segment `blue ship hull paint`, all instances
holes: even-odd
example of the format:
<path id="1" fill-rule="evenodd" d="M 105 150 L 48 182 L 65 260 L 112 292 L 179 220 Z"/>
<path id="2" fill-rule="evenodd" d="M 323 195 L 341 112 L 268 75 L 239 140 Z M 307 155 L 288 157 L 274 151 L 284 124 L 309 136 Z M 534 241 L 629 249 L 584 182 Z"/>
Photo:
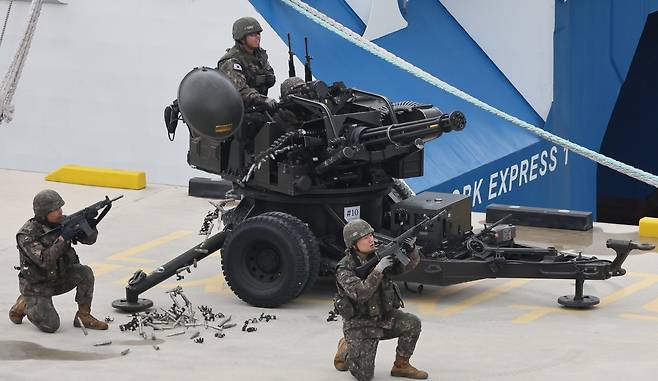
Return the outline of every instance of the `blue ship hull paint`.
<path id="1" fill-rule="evenodd" d="M 438 89 L 355 46 L 278 1 L 270 0 L 249 0 L 285 41 L 287 32 L 293 35 L 293 50 L 302 60 L 304 55 L 303 36 L 309 36 L 314 75 L 326 82 L 343 81 L 349 86 L 384 94 L 393 101 L 410 100 L 431 103 L 446 111 L 458 109 L 466 113 L 469 122 L 465 131 L 445 135 L 426 145 L 425 176 L 407 180 L 415 191 L 472 192 L 475 210 L 483 210 L 489 202 L 581 210 L 596 212 L 597 182 L 597 164 L 564 150 Z M 506 112 L 593 150 L 599 150 L 622 85 L 625 79 L 648 14 L 658 8 L 658 0 L 643 0 L 631 3 L 619 0 L 572 2 L 556 1 L 555 64 L 554 104 L 545 124 L 497 67 L 439 2 L 415 0 L 407 2 L 404 13 L 409 27 L 373 41 L 387 50 L 445 81 Z M 307 3 L 358 33 L 363 33 L 365 25 L 344 1 L 307 0 Z M 516 167 L 519 171 L 514 181 L 509 181 Z M 522 165 L 527 173 L 523 178 Z"/>

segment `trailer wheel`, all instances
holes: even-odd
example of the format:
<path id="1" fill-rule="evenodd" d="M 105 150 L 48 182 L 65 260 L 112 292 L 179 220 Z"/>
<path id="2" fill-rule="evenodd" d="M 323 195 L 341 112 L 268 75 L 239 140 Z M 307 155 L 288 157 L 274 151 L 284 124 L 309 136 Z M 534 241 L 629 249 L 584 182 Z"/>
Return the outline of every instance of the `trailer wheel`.
<path id="1" fill-rule="evenodd" d="M 222 266 L 223 274 L 228 285 L 235 294 L 244 301 L 254 306 L 261 307 L 275 307 L 286 303 L 295 298 L 302 290 L 309 276 L 308 253 L 304 238 L 297 230 L 290 227 L 280 218 L 260 215 L 248 219 L 238 225 L 229 233 L 222 251 Z"/>
<path id="2" fill-rule="evenodd" d="M 262 215 L 267 216 L 272 216 L 281 219 L 290 227 L 296 230 L 304 239 L 307 248 L 309 267 L 309 276 L 304 287 L 300 292 L 301 294 L 313 287 L 319 275 L 321 256 L 318 241 L 308 226 L 308 225 L 295 216 L 282 212 L 269 212 Z"/>

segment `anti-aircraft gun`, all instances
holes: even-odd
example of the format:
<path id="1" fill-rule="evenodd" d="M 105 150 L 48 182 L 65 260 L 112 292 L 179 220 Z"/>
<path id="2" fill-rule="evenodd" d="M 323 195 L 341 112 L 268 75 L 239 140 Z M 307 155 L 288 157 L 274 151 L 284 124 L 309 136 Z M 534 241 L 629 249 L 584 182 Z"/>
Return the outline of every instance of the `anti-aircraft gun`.
<path id="1" fill-rule="evenodd" d="M 328 86 L 324 81 L 289 78 L 277 110 L 272 115 L 263 109 L 245 109 L 239 94 L 229 79 L 216 69 L 201 67 L 188 72 L 180 84 L 177 101 L 165 110 L 165 120 L 169 136 L 173 139 L 178 121 L 183 120 L 190 131 L 188 161 L 192 167 L 221 176 L 233 183 L 233 193 L 239 204 L 227 211 L 224 202 L 206 216 L 202 230 L 208 239 L 148 274 L 138 270 L 126 286 L 126 298 L 114 301 L 113 306 L 128 312 L 150 308 L 152 302 L 138 295 L 175 274 L 179 274 L 220 248 L 223 274 L 227 283 L 237 296 L 254 306 L 275 307 L 292 300 L 314 284 L 318 276 L 333 274 L 336 264 L 345 254 L 342 233 L 343 226 L 353 218 L 363 218 L 372 225 L 379 242 L 386 244 L 410 226 L 441 214 L 417 234 L 423 256 L 417 269 L 399 280 L 438 285 L 445 285 L 485 278 L 510 277 L 576 279 L 576 295 L 559 302 L 567 306 L 584 307 L 599 302 L 596 298 L 582 295 L 582 285 L 585 279 L 604 279 L 625 273 L 621 265 L 631 249 L 651 249 L 628 241 L 611 243 L 618 256 L 614 262 L 562 253 L 557 250 L 525 247 L 514 243 L 515 229 L 507 224 L 490 227 L 477 234 L 472 231 L 470 197 L 428 192 L 415 196 L 401 179 L 423 175 L 424 144 L 446 133 L 463 130 L 466 124 L 465 115 L 457 110 L 446 114 L 434 106 L 409 101 L 392 103 L 384 96 L 348 87 L 339 81 Z M 224 226 L 223 231 L 211 236 L 212 221 L 221 218 Z"/>

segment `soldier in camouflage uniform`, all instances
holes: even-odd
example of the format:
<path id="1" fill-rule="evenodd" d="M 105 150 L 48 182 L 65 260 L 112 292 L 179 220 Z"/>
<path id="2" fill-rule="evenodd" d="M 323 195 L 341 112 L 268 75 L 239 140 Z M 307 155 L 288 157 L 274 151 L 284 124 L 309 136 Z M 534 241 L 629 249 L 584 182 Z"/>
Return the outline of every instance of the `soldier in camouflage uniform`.
<path id="1" fill-rule="evenodd" d="M 301 122 L 299 116 L 305 115 L 308 111 L 300 107 L 291 108 L 286 99 L 291 95 L 304 96 L 303 92 L 306 88 L 306 82 L 302 79 L 298 77 L 289 77 L 282 82 L 280 86 L 281 102 L 273 116 L 273 120 L 281 127 L 286 130 L 293 130 L 301 128 Z"/>
<path id="2" fill-rule="evenodd" d="M 268 89 L 275 85 L 276 80 L 273 69 L 268 62 L 268 54 L 260 46 L 262 28 L 256 19 L 249 17 L 244 17 L 233 22 L 232 35 L 235 43 L 218 62 L 217 69 L 227 75 L 240 93 L 246 108 L 255 107 L 261 107 L 270 112 L 276 110 L 277 100 L 267 97 Z M 246 139 L 253 139 L 259 129 L 267 120 L 262 113 L 248 113 L 245 117 L 243 128 Z"/>
<path id="3" fill-rule="evenodd" d="M 403 305 L 397 285 L 391 280 L 390 276 L 400 274 L 411 270 L 417 266 L 420 260 L 418 250 L 415 246 L 415 239 L 405 242 L 403 248 L 409 255 L 411 262 L 405 266 L 389 257 L 382 258 L 365 280 L 360 278 L 355 274 L 355 269 L 368 261 L 375 251 L 373 229 L 366 221 L 357 219 L 350 222 L 345 226 L 343 232 L 347 254 L 337 265 L 337 289 L 336 308 L 343 318 L 344 322 L 343 328 L 344 338 L 340 339 L 334 361 L 336 369 L 342 371 L 349 370 L 354 377 L 360 381 L 367 381 L 373 379 L 376 352 L 379 340 L 398 338 L 395 361 L 391 371 L 392 376 L 426 380 L 428 373 L 417 369 L 408 363 L 412 355 L 421 331 L 421 322 L 417 316 L 399 311 Z"/>
<path id="4" fill-rule="evenodd" d="M 33 200 L 33 208 L 35 216 L 26 222 L 16 235 L 17 245 L 20 258 L 19 288 L 21 294 L 9 313 L 10 320 L 16 324 L 21 324 L 25 316 L 42 331 L 52 333 L 59 328 L 60 320 L 52 302 L 52 296 L 63 294 L 77 287 L 75 299 L 78 304 L 78 310 L 73 321 L 74 327 L 79 327 L 81 322 L 86 328 L 104 330 L 108 328 L 107 324 L 96 319 L 90 314 L 94 285 L 94 276 L 91 267 L 80 264 L 79 259 L 71 243 L 78 242 L 90 245 L 96 242 L 97 232 L 94 227 L 94 234 L 87 236 L 67 227 L 44 235 L 44 233 L 61 226 L 63 200 L 58 193 L 52 190 L 45 190 L 38 193 Z"/>

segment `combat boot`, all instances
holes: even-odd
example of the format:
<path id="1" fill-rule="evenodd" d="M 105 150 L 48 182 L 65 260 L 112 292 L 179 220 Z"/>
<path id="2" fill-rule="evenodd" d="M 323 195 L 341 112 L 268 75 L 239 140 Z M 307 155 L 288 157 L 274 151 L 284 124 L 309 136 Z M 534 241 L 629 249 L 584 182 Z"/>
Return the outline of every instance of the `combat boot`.
<path id="1" fill-rule="evenodd" d="M 345 361 L 345 354 L 347 350 L 347 345 L 344 338 L 341 338 L 338 343 L 338 347 L 337 352 L 334 358 L 334 364 L 335 368 L 339 371 L 347 371 L 348 367 Z"/>
<path id="2" fill-rule="evenodd" d="M 91 306 L 90 304 L 81 304 L 74 318 L 73 325 L 79 328 L 80 324 L 79 320 L 81 321 L 85 328 L 89 329 L 100 330 L 108 330 L 108 324 L 102 321 L 98 320 L 90 314 Z"/>
<path id="3" fill-rule="evenodd" d="M 26 300 L 21 294 L 17 299 L 15 304 L 11 308 L 9 312 L 9 317 L 12 322 L 16 324 L 21 324 L 23 319 L 26 315 L 26 304 L 27 306 Z"/>
<path id="4" fill-rule="evenodd" d="M 424 371 L 419 370 L 412 366 L 409 362 L 409 357 L 403 357 L 396 354 L 396 359 L 393 366 L 391 370 L 391 376 L 398 377 L 403 377 L 413 379 L 428 379 L 428 373 Z"/>

